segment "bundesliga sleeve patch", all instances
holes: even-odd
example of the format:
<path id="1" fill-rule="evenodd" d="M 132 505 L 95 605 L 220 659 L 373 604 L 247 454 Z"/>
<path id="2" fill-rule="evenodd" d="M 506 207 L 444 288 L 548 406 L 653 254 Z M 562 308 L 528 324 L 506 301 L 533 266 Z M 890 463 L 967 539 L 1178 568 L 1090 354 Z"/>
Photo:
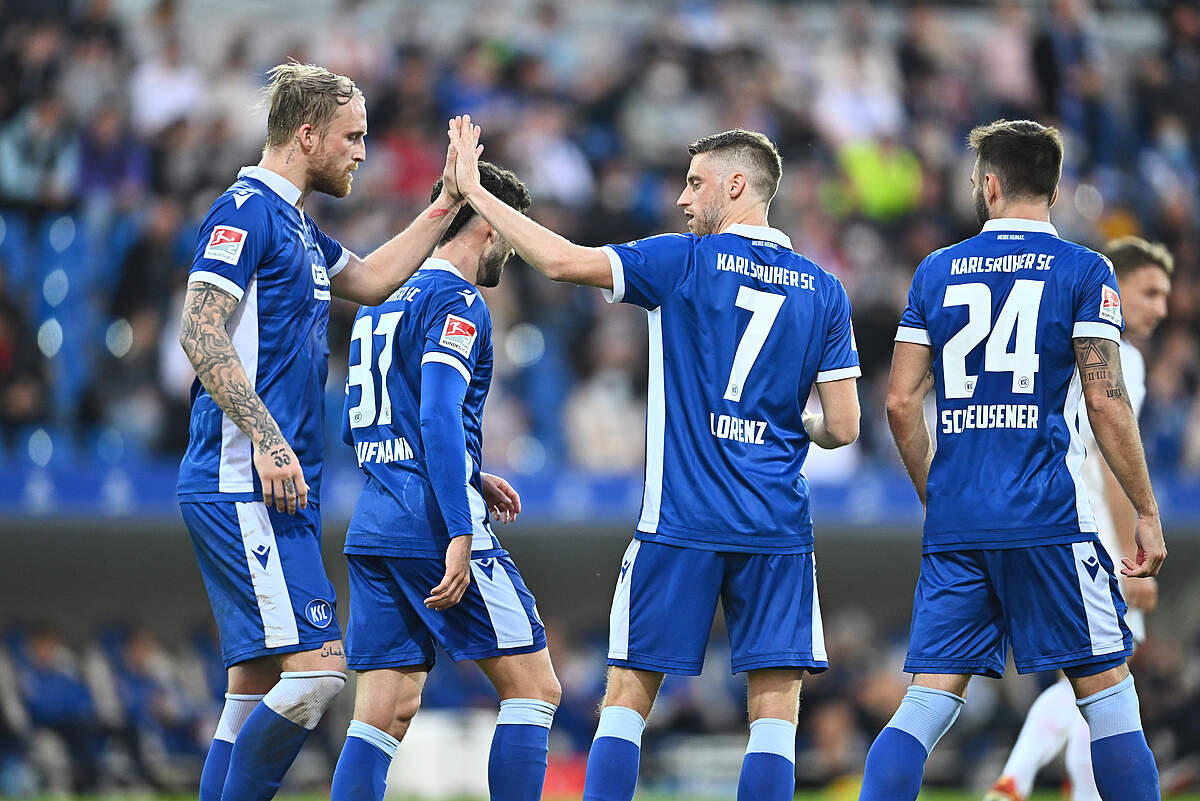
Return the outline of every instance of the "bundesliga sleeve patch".
<path id="1" fill-rule="evenodd" d="M 246 230 L 224 225 L 217 225 L 213 230 L 204 252 L 204 258 L 218 260 L 233 265 L 237 265 L 247 234 Z"/>
<path id="2" fill-rule="evenodd" d="M 477 331 L 475 324 L 466 319 L 451 314 L 447 316 L 439 344 L 467 358 L 476 339 Z"/>
<path id="3" fill-rule="evenodd" d="M 1102 295 L 1099 312 L 1099 318 L 1118 326 L 1122 325 L 1122 317 L 1120 296 L 1117 291 L 1106 285 L 1102 285 Z"/>

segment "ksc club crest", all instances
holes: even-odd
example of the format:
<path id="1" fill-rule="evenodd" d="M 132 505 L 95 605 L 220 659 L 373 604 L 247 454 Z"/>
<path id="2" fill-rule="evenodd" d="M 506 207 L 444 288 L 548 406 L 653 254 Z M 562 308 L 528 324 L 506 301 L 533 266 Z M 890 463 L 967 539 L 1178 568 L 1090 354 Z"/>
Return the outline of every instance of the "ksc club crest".
<path id="1" fill-rule="evenodd" d="M 332 606 L 328 601 L 321 599 L 314 599 L 308 603 L 305 609 L 305 615 L 309 622 L 315 626 L 323 629 L 329 626 L 334 617 Z"/>

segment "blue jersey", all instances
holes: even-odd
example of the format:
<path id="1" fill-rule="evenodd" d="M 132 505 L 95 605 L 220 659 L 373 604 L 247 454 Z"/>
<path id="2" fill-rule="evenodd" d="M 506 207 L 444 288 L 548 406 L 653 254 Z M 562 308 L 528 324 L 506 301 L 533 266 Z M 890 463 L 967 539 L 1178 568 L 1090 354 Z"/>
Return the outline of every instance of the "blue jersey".
<path id="1" fill-rule="evenodd" d="M 248 167 L 239 172 L 239 179 L 215 201 L 201 227 L 188 281 L 209 283 L 239 299 L 226 327 L 248 378 L 298 458 L 309 487 L 309 502 L 319 502 L 323 455 L 324 388 L 328 365 L 327 329 L 330 300 L 330 279 L 345 267 L 351 253 L 320 231 L 309 216 L 295 206 L 302 192 L 282 176 L 260 167 Z M 220 409 L 198 380 L 193 383 L 189 443 L 179 470 L 178 494 L 190 500 L 250 501 L 262 497 L 261 483 L 252 463 L 252 442 Z"/>
<path id="2" fill-rule="evenodd" d="M 1082 393 L 1072 338 L 1097 337 L 1118 341 L 1123 325 L 1119 295 L 1112 266 L 1103 255 L 1059 238 L 1050 223 L 1019 219 L 988 220 L 979 235 L 929 255 L 916 270 L 896 340 L 931 345 L 937 404 L 936 429 L 937 447 L 928 478 L 924 544 L 926 551 L 1014 547 L 1076 541 L 1082 533 L 1096 532 L 1081 470 L 1085 453 L 1077 422 Z"/>
<path id="3" fill-rule="evenodd" d="M 858 357 L 853 340 L 850 303 L 841 282 L 809 260 L 795 253 L 786 234 L 771 228 L 737 224 L 720 234 L 705 236 L 669 234 L 604 248 L 612 265 L 613 300 L 633 303 L 648 310 L 650 329 L 645 488 L 636 538 L 704 550 L 762 553 L 802 553 L 811 550 L 813 541 L 808 482 L 801 471 L 810 441 L 801 417 L 814 383 L 860 376 Z"/>
<path id="4" fill-rule="evenodd" d="M 451 535 L 473 535 L 473 552 L 499 548 L 488 521 L 481 484 L 482 414 L 493 371 L 492 323 L 487 305 L 475 286 L 466 281 L 448 261 L 430 258 L 409 281 L 380 306 L 360 308 L 352 332 L 342 436 L 354 449 L 366 480 L 347 532 L 345 554 L 412 557 L 442 557 Z M 441 492 L 425 448 L 430 398 L 422 398 L 423 374 L 431 367 L 458 372 L 450 377 L 466 385 L 461 414 L 463 452 L 455 459 L 444 453 L 430 454 L 451 461 L 452 468 L 460 471 L 450 488 Z"/>

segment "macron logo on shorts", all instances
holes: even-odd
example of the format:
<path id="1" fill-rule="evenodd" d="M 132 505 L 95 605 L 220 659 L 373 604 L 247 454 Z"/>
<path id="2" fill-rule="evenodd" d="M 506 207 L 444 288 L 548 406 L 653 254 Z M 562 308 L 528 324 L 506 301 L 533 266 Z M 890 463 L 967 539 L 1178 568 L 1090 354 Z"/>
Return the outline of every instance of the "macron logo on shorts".
<path id="1" fill-rule="evenodd" d="M 233 265 L 237 264 L 244 245 L 247 233 L 245 230 L 229 226 L 217 225 L 213 230 L 204 252 L 204 258 L 218 260 Z"/>
<path id="2" fill-rule="evenodd" d="M 1087 560 L 1083 560 L 1083 564 L 1088 572 L 1093 582 L 1096 578 L 1100 568 L 1100 564 L 1095 556 L 1091 556 Z"/>
<path id="3" fill-rule="evenodd" d="M 469 357 L 470 352 L 477 336 L 476 326 L 469 320 L 451 314 L 447 316 L 439 344 L 452 350 L 465 358 Z"/>

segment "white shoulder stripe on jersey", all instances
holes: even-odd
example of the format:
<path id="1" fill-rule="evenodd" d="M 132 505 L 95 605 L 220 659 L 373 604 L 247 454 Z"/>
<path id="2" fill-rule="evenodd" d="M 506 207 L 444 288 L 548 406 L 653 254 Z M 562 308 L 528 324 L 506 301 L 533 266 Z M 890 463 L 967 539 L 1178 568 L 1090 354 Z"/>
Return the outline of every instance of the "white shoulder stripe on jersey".
<path id="1" fill-rule="evenodd" d="M 926 329 L 903 326 L 899 326 L 894 341 L 901 342 L 905 342 L 930 346 L 932 345 L 931 339 Z"/>
<path id="2" fill-rule="evenodd" d="M 435 363 L 444 364 L 455 368 L 469 384 L 471 380 L 471 376 L 466 366 L 457 358 L 441 352 L 435 351 L 431 351 L 425 353 L 420 364 Z"/>
<path id="3" fill-rule="evenodd" d="M 625 293 L 625 282 L 623 272 L 623 264 L 619 256 L 614 249 L 608 246 L 604 246 L 600 248 L 608 258 L 612 275 L 612 291 L 601 289 L 602 296 L 610 303 L 618 303 L 622 301 Z"/>
<path id="4" fill-rule="evenodd" d="M 194 271 L 189 274 L 188 279 L 188 283 L 197 282 L 201 282 L 210 284 L 230 294 L 240 301 L 242 299 L 244 292 L 237 284 L 228 278 L 209 271 Z"/>
<path id="5" fill-rule="evenodd" d="M 861 366 L 855 365 L 848 367 L 823 371 L 818 373 L 815 379 L 817 383 L 829 382 L 843 379 L 861 377 Z"/>
<path id="6" fill-rule="evenodd" d="M 1097 337 L 1119 342 L 1121 335 L 1120 329 L 1108 323 L 1087 321 L 1075 322 L 1072 332 L 1072 338 L 1089 337 Z"/>
<path id="7" fill-rule="evenodd" d="M 347 265 L 352 254 L 351 251 L 343 246 L 343 250 L 341 255 L 335 264 L 327 268 L 327 274 L 330 279 L 339 274 Z"/>

